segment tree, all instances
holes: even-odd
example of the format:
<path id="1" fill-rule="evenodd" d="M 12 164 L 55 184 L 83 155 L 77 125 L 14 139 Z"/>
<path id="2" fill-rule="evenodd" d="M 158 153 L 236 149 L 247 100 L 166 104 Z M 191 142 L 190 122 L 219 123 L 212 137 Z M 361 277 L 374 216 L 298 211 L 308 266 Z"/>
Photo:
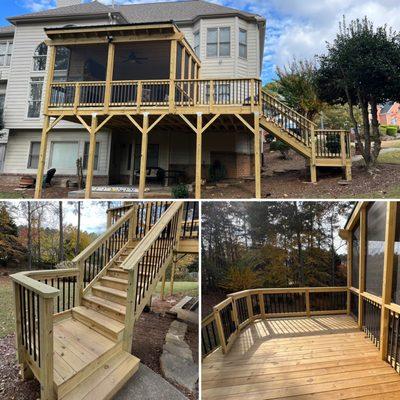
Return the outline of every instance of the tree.
<path id="1" fill-rule="evenodd" d="M 278 80 L 274 81 L 275 85 L 270 86 L 271 91 L 274 91 L 282 97 L 282 101 L 290 107 L 294 109 L 298 112 L 306 116 L 309 120 L 313 120 L 316 115 L 322 110 L 323 103 L 319 97 L 315 80 L 317 68 L 315 61 L 301 60 L 294 60 L 283 68 L 277 68 Z"/>
<path id="2" fill-rule="evenodd" d="M 349 132 L 354 126 L 353 122 L 349 115 L 349 108 L 348 104 L 341 105 L 341 104 L 330 105 L 325 103 L 323 108 L 319 115 L 314 121 L 323 129 L 343 129 Z M 361 111 L 359 107 L 354 107 L 353 113 L 358 126 L 360 126 L 362 122 L 362 116 Z"/>
<path id="3" fill-rule="evenodd" d="M 58 212 L 59 216 L 59 260 L 60 262 L 65 260 L 64 249 L 64 243 L 63 224 L 63 208 L 62 201 L 59 201 L 59 208 Z"/>
<path id="4" fill-rule="evenodd" d="M 330 104 L 349 104 L 349 116 L 353 124 L 358 146 L 368 168 L 376 162 L 381 148 L 381 143 L 377 113 L 378 104 L 391 100 L 400 101 L 400 82 L 398 78 L 400 74 L 400 37 L 397 33 L 385 26 L 374 29 L 373 24 L 366 17 L 362 20 L 353 20 L 348 26 L 345 20 L 339 25 L 339 31 L 333 43 L 327 45 L 327 54 L 319 57 L 320 65 L 316 81 L 319 97 Z M 355 115 L 355 109 L 358 105 L 362 114 L 362 133 Z"/>

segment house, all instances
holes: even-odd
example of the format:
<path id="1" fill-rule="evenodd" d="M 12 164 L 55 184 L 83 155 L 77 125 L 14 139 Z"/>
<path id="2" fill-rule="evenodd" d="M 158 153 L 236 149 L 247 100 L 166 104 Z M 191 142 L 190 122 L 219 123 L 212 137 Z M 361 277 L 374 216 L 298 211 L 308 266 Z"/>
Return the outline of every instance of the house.
<path id="1" fill-rule="evenodd" d="M 75 176 L 77 159 L 82 158 L 86 182 L 85 197 L 90 197 L 93 184 L 138 184 L 138 197 L 144 198 L 146 179 L 159 167 L 169 180 L 184 175 L 187 182 L 195 182 L 195 197 L 200 198 L 202 178 L 207 178 L 213 166 L 219 165 L 228 179 L 255 175 L 255 197 L 261 197 L 261 127 L 284 141 L 309 160 L 312 182 L 317 180 L 317 167 L 341 166 L 346 172 L 346 178 L 351 179 L 350 145 L 345 131 L 317 131 L 314 124 L 262 90 L 261 77 L 266 21 L 261 16 L 203 1 L 189 1 L 107 6 L 97 1 L 82 3 L 77 0 L 62 0 L 56 9 L 8 18 L 14 27 L 8 76 L 4 111 L 5 127 L 8 133 L 3 165 L 3 181 L 15 182 L 21 174 L 37 175 L 35 197 L 41 197 L 41 183 L 46 169 L 57 168 L 57 178 Z M 4 40 L 6 51 L 10 51 L 10 42 Z"/>
<path id="2" fill-rule="evenodd" d="M 378 118 L 380 125 L 390 125 L 399 126 L 400 128 L 400 103 L 399 103 L 391 101 L 382 105 L 378 110 Z"/>

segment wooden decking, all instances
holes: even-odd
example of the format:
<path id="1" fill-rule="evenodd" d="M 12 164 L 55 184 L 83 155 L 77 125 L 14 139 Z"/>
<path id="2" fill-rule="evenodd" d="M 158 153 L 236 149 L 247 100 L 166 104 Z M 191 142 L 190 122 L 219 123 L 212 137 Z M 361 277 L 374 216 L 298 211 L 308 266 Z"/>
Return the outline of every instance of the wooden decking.
<path id="1" fill-rule="evenodd" d="M 378 350 L 358 327 L 351 317 L 341 316 L 328 316 L 269 319 L 256 321 L 243 330 L 228 354 L 223 355 L 219 349 L 204 359 L 202 371 L 202 396 L 203 400 L 232 399 L 260 400 L 269 399 L 316 399 L 320 400 L 353 399 L 398 399 L 400 391 L 400 377 L 386 362 L 382 361 Z"/>

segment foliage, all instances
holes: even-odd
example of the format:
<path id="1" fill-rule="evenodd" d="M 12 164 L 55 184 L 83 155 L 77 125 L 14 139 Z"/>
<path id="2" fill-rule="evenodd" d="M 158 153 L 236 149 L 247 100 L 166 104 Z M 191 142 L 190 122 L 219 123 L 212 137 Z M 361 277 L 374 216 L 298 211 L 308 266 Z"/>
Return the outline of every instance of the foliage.
<path id="1" fill-rule="evenodd" d="M 333 134 L 327 136 L 325 145 L 329 152 L 332 153 L 336 154 L 340 153 L 341 149 L 340 136 L 339 134 Z"/>
<path id="2" fill-rule="evenodd" d="M 304 60 L 294 60 L 283 68 L 277 68 L 277 73 L 278 79 L 272 87 L 282 98 L 286 104 L 311 120 L 322 110 L 323 104 L 318 95 L 315 80 L 317 68 L 316 63 L 312 61 Z"/>
<path id="3" fill-rule="evenodd" d="M 380 132 L 381 134 L 391 136 L 396 137 L 399 129 L 396 125 L 380 125 Z"/>
<path id="4" fill-rule="evenodd" d="M 325 102 L 323 109 L 317 118 L 314 120 L 317 124 L 325 129 L 343 129 L 349 131 L 352 129 L 354 124 L 349 115 L 349 108 L 348 104 L 338 104 L 330 105 Z M 353 112 L 358 125 L 361 125 L 362 118 L 361 111 L 359 107 L 354 107 Z"/>
<path id="5" fill-rule="evenodd" d="M 181 183 L 177 185 L 173 187 L 172 187 L 171 191 L 172 193 L 172 197 L 176 199 L 181 198 L 188 198 L 189 196 L 187 185 L 183 183 Z"/>
<path id="6" fill-rule="evenodd" d="M 279 140 L 275 140 L 270 143 L 270 150 L 273 151 L 279 151 L 284 159 L 289 159 L 289 155 L 288 154 L 290 150 L 290 146 L 289 146 L 285 143 Z"/>
<path id="7" fill-rule="evenodd" d="M 237 267 L 239 266 L 231 266 L 228 271 L 225 281 L 220 286 L 224 289 L 228 291 L 235 292 L 247 289 L 248 288 L 253 288 L 259 286 L 261 282 L 261 274 L 254 270 L 249 266 L 242 268 Z"/>
<path id="8" fill-rule="evenodd" d="M 353 20 L 347 25 L 345 20 L 340 24 L 338 33 L 333 43 L 327 45 L 327 54 L 319 57 L 320 65 L 316 81 L 319 97 L 330 104 L 349 104 L 349 116 L 352 121 L 359 148 L 367 166 L 373 165 L 378 157 L 381 147 L 381 143 L 377 113 L 379 104 L 389 100 L 396 101 L 400 100 L 400 82 L 398 78 L 400 71 L 400 36 L 386 26 L 375 28 L 368 18 Z M 362 133 L 354 114 L 354 109 L 357 105 L 362 111 Z"/>
<path id="9" fill-rule="evenodd" d="M 26 255 L 26 250 L 19 240 L 18 228 L 11 216 L 4 203 L 0 208 L 0 263 L 4 265 L 10 262 L 20 262 Z"/>
<path id="10" fill-rule="evenodd" d="M 209 178 L 211 182 L 217 182 L 225 178 L 227 174 L 225 166 L 218 160 L 215 160 L 211 166 L 209 168 Z"/>

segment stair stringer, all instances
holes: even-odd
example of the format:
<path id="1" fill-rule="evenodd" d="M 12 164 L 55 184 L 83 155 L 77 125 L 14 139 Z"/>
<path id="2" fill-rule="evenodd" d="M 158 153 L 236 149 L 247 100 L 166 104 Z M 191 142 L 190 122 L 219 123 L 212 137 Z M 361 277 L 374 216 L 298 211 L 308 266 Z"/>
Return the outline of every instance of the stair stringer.
<path id="1" fill-rule="evenodd" d="M 298 140 L 289 135 L 285 130 L 281 128 L 273 122 L 267 120 L 266 116 L 260 116 L 260 126 L 288 145 L 299 154 L 307 159 L 311 159 L 311 149 Z"/>

